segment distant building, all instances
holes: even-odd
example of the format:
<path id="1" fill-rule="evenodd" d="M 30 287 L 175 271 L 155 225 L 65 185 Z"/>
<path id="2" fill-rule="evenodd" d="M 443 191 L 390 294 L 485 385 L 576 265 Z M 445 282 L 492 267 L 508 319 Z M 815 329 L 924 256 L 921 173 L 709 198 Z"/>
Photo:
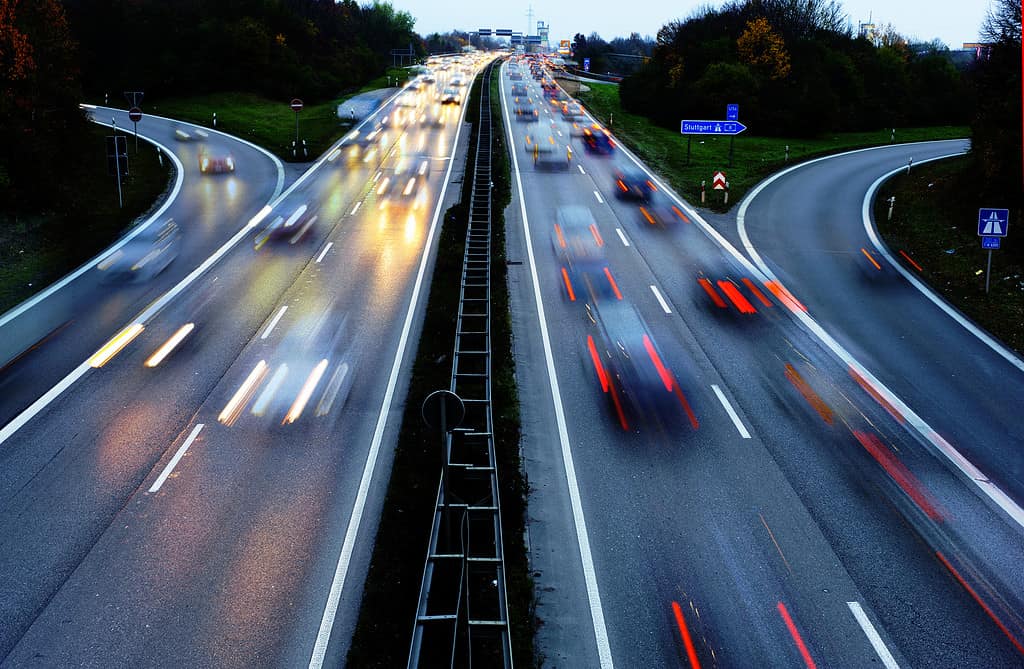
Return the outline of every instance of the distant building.
<path id="1" fill-rule="evenodd" d="M 858 35 L 866 39 L 873 44 L 878 45 L 878 38 L 876 25 L 869 20 L 869 22 L 859 24 Z"/>

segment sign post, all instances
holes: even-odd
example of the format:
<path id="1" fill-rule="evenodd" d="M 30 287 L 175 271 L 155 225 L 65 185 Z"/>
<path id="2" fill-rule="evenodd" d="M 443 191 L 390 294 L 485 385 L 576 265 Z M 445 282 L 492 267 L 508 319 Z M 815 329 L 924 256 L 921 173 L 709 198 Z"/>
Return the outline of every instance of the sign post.
<path id="1" fill-rule="evenodd" d="M 132 107 L 128 113 L 129 119 L 133 122 L 135 139 L 135 146 L 136 154 L 138 151 L 138 138 L 137 125 L 142 117 L 142 110 L 138 107 Z"/>
<path id="2" fill-rule="evenodd" d="M 121 177 L 128 174 L 128 170 L 126 138 L 117 134 L 116 119 L 112 117 L 112 128 L 114 132 L 114 136 L 107 136 L 107 144 L 108 172 L 112 172 L 117 181 L 117 186 L 119 202 L 119 207 L 123 207 L 123 199 L 121 181 Z"/>
<path id="3" fill-rule="evenodd" d="M 295 114 L 295 142 L 293 146 L 297 147 L 299 143 L 299 113 L 303 108 L 303 103 L 301 99 L 296 98 L 291 101 L 290 106 Z M 294 149 L 292 153 L 295 153 Z"/>
<path id="4" fill-rule="evenodd" d="M 727 121 L 738 121 L 739 111 L 739 105 L 733 103 L 727 104 L 726 115 Z M 732 168 L 732 164 L 734 152 L 734 143 L 735 135 L 730 135 L 730 143 L 729 150 L 728 167 Z"/>
<path id="5" fill-rule="evenodd" d="M 980 208 L 978 218 L 978 234 L 982 239 L 982 248 L 988 250 L 985 289 L 987 295 L 989 291 L 992 254 L 992 250 L 1000 248 L 1002 238 L 1006 237 L 1008 233 L 1009 209 L 985 208 Z"/>

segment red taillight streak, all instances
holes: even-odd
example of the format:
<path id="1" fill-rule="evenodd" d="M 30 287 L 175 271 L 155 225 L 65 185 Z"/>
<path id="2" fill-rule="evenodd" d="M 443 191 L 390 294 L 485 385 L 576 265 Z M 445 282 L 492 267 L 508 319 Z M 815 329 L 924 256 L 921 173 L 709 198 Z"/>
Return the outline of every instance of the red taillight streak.
<path id="1" fill-rule="evenodd" d="M 674 204 L 672 207 L 673 212 L 686 223 L 691 223 L 690 219 L 676 206 Z"/>
<path id="2" fill-rule="evenodd" d="M 709 280 L 705 278 L 702 278 L 697 281 L 707 293 L 718 308 L 727 308 L 726 302 L 717 294 Z"/>
<path id="3" fill-rule="evenodd" d="M 678 383 L 675 383 L 674 390 L 677 397 L 683 407 L 694 430 L 699 429 L 699 423 L 689 403 L 686 399 Z"/>
<path id="4" fill-rule="evenodd" d="M 644 207 L 639 207 L 642 214 L 648 222 L 649 224 L 653 225 L 657 222 L 655 220 Z"/>
<path id="5" fill-rule="evenodd" d="M 833 421 L 831 409 L 810 386 L 801 376 L 799 373 L 791 364 L 787 363 L 786 366 L 785 376 L 805 399 L 819 414 L 827 424 L 831 425 Z"/>
<path id="6" fill-rule="evenodd" d="M 613 277 L 608 267 L 604 267 L 604 272 L 612 288 L 614 293 L 618 300 L 622 300 L 623 299 L 616 282 Z"/>
<path id="7" fill-rule="evenodd" d="M 610 387 L 610 392 L 617 414 L 621 426 L 624 431 L 629 431 L 629 426 L 619 395 L 618 391 L 613 383 Z"/>
<path id="8" fill-rule="evenodd" d="M 736 307 L 741 313 L 748 314 L 756 313 L 756 308 L 743 296 L 732 282 L 724 280 L 717 281 L 718 286 L 722 291 Z"/>
<path id="9" fill-rule="evenodd" d="M 866 249 L 862 247 L 861 251 L 864 255 L 876 268 L 876 269 L 881 270 L 881 266 Z"/>
<path id="10" fill-rule="evenodd" d="M 643 334 L 643 344 L 657 371 L 667 391 L 673 392 L 674 378 L 671 372 L 665 367 L 661 360 L 648 335 Z"/>
<path id="11" fill-rule="evenodd" d="M 588 348 L 603 391 L 604 392 L 608 392 L 610 384 L 607 374 L 601 361 L 592 337 L 588 335 Z"/>
<path id="12" fill-rule="evenodd" d="M 700 666 L 692 639 L 684 619 L 680 605 L 673 600 L 672 605 L 674 616 L 682 638 L 687 654 L 691 669 L 700 669 Z"/>
<path id="13" fill-rule="evenodd" d="M 628 188 L 627 187 L 621 179 L 617 180 L 617 182 L 618 188 L 620 188 L 623 193 L 628 192 Z"/>
<path id="14" fill-rule="evenodd" d="M 900 249 L 900 254 L 919 272 L 923 271 L 921 267 L 904 251 Z"/>
<path id="15" fill-rule="evenodd" d="M 789 632 L 795 643 L 808 669 L 816 669 L 816 665 L 813 660 L 808 649 L 790 615 L 785 605 L 781 601 L 777 603 L 777 608 L 787 627 Z"/>
<path id="16" fill-rule="evenodd" d="M 878 438 L 875 434 L 856 431 L 852 432 L 860 443 L 922 511 L 932 520 L 940 521 L 944 518 L 923 490 L 921 485 L 913 475 Z"/>
<path id="17" fill-rule="evenodd" d="M 772 307 L 773 305 L 749 278 L 743 278 L 741 281 L 755 296 L 765 307 Z"/>
<path id="18" fill-rule="evenodd" d="M 567 270 L 563 267 L 561 271 L 564 283 L 569 297 L 572 302 L 576 300 L 574 292 L 568 274 Z"/>
<path id="19" fill-rule="evenodd" d="M 903 415 L 887 400 L 882 395 L 868 380 L 864 378 L 851 366 L 848 371 L 855 381 L 885 409 L 895 418 L 901 423 L 905 422 Z"/>
<path id="20" fill-rule="evenodd" d="M 651 180 L 647 180 L 646 183 L 651 190 L 656 192 L 658 190 L 656 186 Z"/>
<path id="21" fill-rule="evenodd" d="M 806 312 L 807 308 L 801 303 L 786 289 L 776 281 L 772 281 L 765 284 L 776 297 L 788 307 L 792 310 L 797 310 Z"/>
<path id="22" fill-rule="evenodd" d="M 556 224 L 555 227 L 556 234 L 561 248 L 566 248 L 566 243 L 559 225 Z"/>
<path id="23" fill-rule="evenodd" d="M 603 240 L 597 229 L 595 224 L 591 224 L 590 229 L 594 238 L 596 242 L 599 247 L 604 245 Z"/>
<path id="24" fill-rule="evenodd" d="M 942 563 L 972 597 L 984 610 L 1011 642 L 1020 654 L 1024 655 L 1024 647 L 1011 632 L 995 613 L 981 598 L 977 593 L 966 581 L 940 551 L 936 551 L 936 555 Z"/>

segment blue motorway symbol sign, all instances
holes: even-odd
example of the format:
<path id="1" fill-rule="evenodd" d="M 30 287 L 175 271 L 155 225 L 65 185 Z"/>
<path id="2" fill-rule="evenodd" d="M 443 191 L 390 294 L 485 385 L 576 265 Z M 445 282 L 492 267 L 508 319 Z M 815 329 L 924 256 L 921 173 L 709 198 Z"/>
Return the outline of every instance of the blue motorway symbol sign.
<path id="1" fill-rule="evenodd" d="M 732 121 L 690 120 L 681 120 L 681 134 L 688 134 L 715 135 L 736 135 L 746 130 L 746 126 L 737 121 Z"/>
<path id="2" fill-rule="evenodd" d="M 985 237 L 1007 237 L 1008 227 L 1009 209 L 980 208 L 979 210 L 978 225 L 978 235 Z"/>
<path id="3" fill-rule="evenodd" d="M 1001 237 L 992 237 L 986 236 L 982 238 L 982 249 L 990 250 L 999 249 L 1001 244 Z"/>
<path id="4" fill-rule="evenodd" d="M 590 71 L 590 67 L 591 59 L 589 58 L 584 58 L 583 61 L 583 68 L 585 72 L 589 72 Z"/>
<path id="5" fill-rule="evenodd" d="M 739 104 L 728 104 L 726 112 L 726 119 L 729 121 L 738 121 L 739 113 Z"/>

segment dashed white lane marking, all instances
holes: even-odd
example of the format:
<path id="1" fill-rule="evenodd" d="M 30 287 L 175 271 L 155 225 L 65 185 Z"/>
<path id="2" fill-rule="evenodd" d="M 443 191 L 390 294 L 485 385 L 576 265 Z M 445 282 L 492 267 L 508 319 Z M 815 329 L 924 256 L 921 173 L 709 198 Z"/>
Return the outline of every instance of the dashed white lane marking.
<path id="1" fill-rule="evenodd" d="M 847 603 L 852 613 L 878 655 L 886 669 L 899 669 L 899 665 L 883 641 L 861 606 L 859 602 L 852 601 Z"/>
<path id="2" fill-rule="evenodd" d="M 350 213 L 350 215 L 355 215 L 356 213 L 359 209 L 362 203 L 362 201 L 360 201 L 356 203 L 354 207 Z"/>
<path id="3" fill-rule="evenodd" d="M 656 286 L 652 284 L 650 288 L 665 313 L 668 314 L 672 313 L 667 303 Z"/>
<path id="4" fill-rule="evenodd" d="M 320 263 L 325 255 L 329 251 L 333 244 L 333 242 L 328 242 L 323 249 L 316 259 L 315 263 Z"/>
<path id="5" fill-rule="evenodd" d="M 261 340 L 265 340 L 271 333 L 289 307 L 284 304 L 268 325 L 260 337 Z"/>
<path id="6" fill-rule="evenodd" d="M 586 173 L 582 165 L 578 164 L 577 166 L 580 172 L 580 173 L 585 175 Z"/>
<path id="7" fill-rule="evenodd" d="M 721 403 L 725 409 L 743 439 L 750 439 L 751 435 L 740 419 L 734 408 L 725 396 L 718 385 L 712 384 L 712 388 Z"/>
<path id="8" fill-rule="evenodd" d="M 620 227 L 615 229 L 624 246 L 629 247 L 630 244 Z"/>
<path id="9" fill-rule="evenodd" d="M 598 202 L 599 203 L 603 204 L 603 200 L 600 195 L 598 191 L 594 190 L 593 193 Z"/>
<path id="10" fill-rule="evenodd" d="M 177 451 L 153 484 L 149 489 L 149 493 L 154 493 L 160 490 L 160 489 L 190 446 L 193 443 L 204 426 L 202 422 L 194 427 L 192 431 Z"/>

